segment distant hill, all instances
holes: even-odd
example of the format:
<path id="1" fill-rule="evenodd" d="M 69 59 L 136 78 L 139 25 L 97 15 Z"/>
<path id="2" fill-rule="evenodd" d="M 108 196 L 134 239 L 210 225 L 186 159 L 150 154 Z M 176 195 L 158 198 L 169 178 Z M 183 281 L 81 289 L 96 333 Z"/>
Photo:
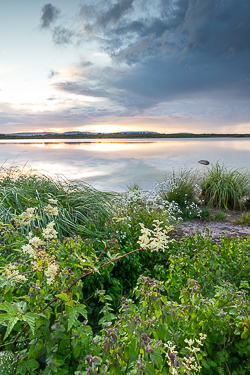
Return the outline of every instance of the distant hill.
<path id="1" fill-rule="evenodd" d="M 0 139 L 4 140 L 13 139 L 66 139 L 64 138 L 71 139 L 109 139 L 107 138 L 117 139 L 130 138 L 128 139 L 145 138 L 149 139 L 172 138 L 224 138 L 228 137 L 233 138 L 243 138 L 250 137 L 250 134 L 225 134 L 207 133 L 199 134 L 183 132 L 181 133 L 172 133 L 170 134 L 154 132 L 146 131 L 130 132 L 104 133 L 97 133 L 85 132 L 71 131 L 69 132 L 60 133 L 50 132 L 29 132 L 6 134 L 0 134 Z"/>

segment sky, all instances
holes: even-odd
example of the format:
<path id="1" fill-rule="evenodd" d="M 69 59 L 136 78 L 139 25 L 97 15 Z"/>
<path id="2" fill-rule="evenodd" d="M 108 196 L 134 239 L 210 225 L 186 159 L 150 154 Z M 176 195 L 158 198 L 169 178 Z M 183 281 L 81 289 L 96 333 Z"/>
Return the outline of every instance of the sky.
<path id="1" fill-rule="evenodd" d="M 125 131 L 155 131 L 163 133 L 187 132 L 200 133 L 250 133 L 250 0 L 129 0 L 56 0 L 49 2 L 38 0 L 12 0 L 0 2 L 0 133 L 51 131 L 55 132 L 76 131 L 108 132 Z"/>

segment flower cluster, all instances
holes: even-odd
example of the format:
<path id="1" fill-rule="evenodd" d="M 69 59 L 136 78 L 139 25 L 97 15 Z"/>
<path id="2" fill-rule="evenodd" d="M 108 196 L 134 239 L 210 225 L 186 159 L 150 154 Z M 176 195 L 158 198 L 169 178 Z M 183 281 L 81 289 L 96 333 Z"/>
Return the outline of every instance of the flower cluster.
<path id="1" fill-rule="evenodd" d="M 58 200 L 54 199 L 49 199 L 49 203 L 52 204 L 57 204 Z"/>
<path id="2" fill-rule="evenodd" d="M 36 250 L 42 243 L 42 240 L 38 237 L 32 237 L 31 239 L 30 237 L 29 244 L 33 245 Z"/>
<path id="3" fill-rule="evenodd" d="M 35 219 L 35 208 L 27 208 L 26 211 L 25 211 L 17 217 L 15 221 L 21 225 L 26 226 L 30 225 L 31 221 L 34 221 Z"/>
<path id="4" fill-rule="evenodd" d="M 53 220 L 52 222 L 51 222 L 47 225 L 45 229 L 42 230 L 42 234 L 44 238 L 44 239 L 48 240 L 54 238 L 56 238 L 58 232 L 54 229 L 55 224 Z"/>
<path id="5" fill-rule="evenodd" d="M 35 258 L 35 252 L 31 245 L 29 244 L 25 245 L 24 244 L 21 248 L 24 253 L 28 253 L 30 257 Z"/>
<path id="6" fill-rule="evenodd" d="M 27 280 L 26 277 L 20 274 L 19 273 L 18 267 L 11 263 L 4 269 L 5 273 L 5 278 L 6 276 L 7 280 L 13 279 L 19 281 L 25 281 Z"/>
<path id="7" fill-rule="evenodd" d="M 53 284 L 53 283 L 55 279 L 55 277 L 59 269 L 59 265 L 55 263 L 52 263 L 48 265 L 48 269 L 45 272 L 45 274 L 47 278 L 47 284 L 49 285 Z"/>
<path id="8" fill-rule="evenodd" d="M 178 369 L 181 365 L 185 367 L 184 374 L 187 371 L 196 373 L 197 372 L 201 372 L 199 371 L 203 368 L 201 366 L 197 364 L 196 359 L 192 355 L 200 350 L 199 346 L 202 345 L 202 340 L 205 340 L 207 336 L 205 334 L 199 333 L 200 338 L 198 339 L 187 339 L 183 340 L 190 346 L 186 347 L 186 349 L 191 352 L 188 359 L 185 355 L 182 360 L 181 358 L 177 359 L 178 352 L 175 350 L 176 346 L 177 345 L 173 345 L 171 341 L 169 341 L 165 344 L 164 345 L 167 350 L 166 356 L 168 365 L 169 365 L 169 369 L 170 373 L 174 375 L 178 375 L 179 373 Z M 196 341 L 197 345 L 195 348 L 193 345 Z"/>
<path id="9" fill-rule="evenodd" d="M 58 208 L 56 207 L 51 206 L 51 204 L 48 204 L 48 205 L 44 207 L 44 212 L 45 212 L 50 215 L 57 216 L 58 216 Z"/>
<path id="10" fill-rule="evenodd" d="M 8 351 L 1 351 L 0 354 L 0 363 L 1 373 L 7 375 L 12 375 L 14 370 L 13 365 L 16 361 L 17 359 L 15 355 L 12 352 Z"/>
<path id="11" fill-rule="evenodd" d="M 154 223 L 155 230 L 151 230 L 149 229 L 144 227 L 144 224 L 140 223 L 142 235 L 139 238 L 138 242 L 141 248 L 148 249 L 152 251 L 156 251 L 163 250 L 168 248 L 168 243 L 172 241 L 173 240 L 169 240 L 168 232 L 174 228 L 172 226 L 166 227 L 166 229 L 161 228 L 160 225 L 163 223 L 156 220 L 155 221 L 155 225 Z"/>
<path id="12" fill-rule="evenodd" d="M 182 212 L 179 207 L 177 203 L 168 201 L 164 199 L 160 196 L 159 191 L 154 190 L 152 191 L 145 191 L 138 189 L 132 190 L 125 193 L 118 195 L 114 200 L 115 205 L 116 203 L 117 208 L 122 210 L 122 213 L 126 215 L 129 222 L 129 217 L 127 214 L 129 209 L 134 206 L 134 210 L 136 214 L 136 204 L 142 207 L 150 214 L 155 211 L 162 211 L 166 218 L 169 222 L 181 220 L 182 218 Z"/>

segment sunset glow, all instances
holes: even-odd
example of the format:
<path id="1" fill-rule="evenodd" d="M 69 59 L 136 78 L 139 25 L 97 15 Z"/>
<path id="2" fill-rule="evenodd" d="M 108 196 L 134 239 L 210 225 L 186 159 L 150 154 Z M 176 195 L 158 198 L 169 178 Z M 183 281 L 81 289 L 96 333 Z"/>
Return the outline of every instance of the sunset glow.
<path id="1" fill-rule="evenodd" d="M 250 133 L 249 74 L 250 47 L 249 36 L 249 0 L 241 0 L 240 5 L 235 12 L 235 2 L 223 0 L 217 2 L 205 1 L 145 0 L 142 5 L 141 0 L 115 0 L 105 1 L 73 0 L 69 2 L 56 0 L 49 4 L 40 0 L 33 2 L 4 2 L 1 6 L 1 24 L 2 36 L 0 67 L 0 133 L 33 132 L 37 129 L 63 129 L 59 132 L 79 130 L 104 133 L 130 131 L 154 131 L 164 133 L 180 133 L 184 132 L 203 133 Z"/>

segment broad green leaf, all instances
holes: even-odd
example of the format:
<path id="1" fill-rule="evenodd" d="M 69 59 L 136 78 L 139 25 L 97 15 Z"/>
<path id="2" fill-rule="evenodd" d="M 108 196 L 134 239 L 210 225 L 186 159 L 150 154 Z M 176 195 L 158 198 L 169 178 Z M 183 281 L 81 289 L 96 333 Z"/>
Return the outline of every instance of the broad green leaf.
<path id="1" fill-rule="evenodd" d="M 0 310 L 3 310 L 14 315 L 16 312 L 17 314 L 17 307 L 8 302 L 5 302 L 0 305 Z"/>
<path id="2" fill-rule="evenodd" d="M 72 311 L 71 309 L 68 325 L 68 330 L 69 330 L 73 327 L 71 326 L 75 326 L 77 323 L 78 311 L 77 313 L 76 309 L 72 308 Z"/>
<path id="3" fill-rule="evenodd" d="M 0 314 L 0 325 L 2 323 L 6 323 L 12 316 L 13 318 L 13 315 L 5 314 Z"/>
<path id="4" fill-rule="evenodd" d="M 73 352 L 74 358 L 78 358 L 80 354 L 82 351 L 82 346 L 81 344 L 77 344 L 75 347 L 74 349 L 73 347 Z"/>
<path id="5" fill-rule="evenodd" d="M 61 293 L 63 294 L 57 294 L 56 297 L 57 297 L 61 300 L 65 302 L 67 302 L 71 299 L 70 298 L 66 293 Z"/>
<path id="6" fill-rule="evenodd" d="M 145 370 L 147 374 L 151 375 L 155 375 L 155 370 L 153 366 L 151 365 L 153 364 L 147 363 L 146 368 Z"/>
<path id="7" fill-rule="evenodd" d="M 33 335 L 34 335 L 35 331 L 35 325 L 36 321 L 35 316 L 31 313 L 26 313 L 26 314 L 22 316 L 22 320 L 26 321 L 28 323 Z"/>
<path id="8" fill-rule="evenodd" d="M 244 339 L 248 338 L 249 334 L 248 332 L 249 332 L 248 328 L 246 327 L 244 327 L 244 330 L 241 335 L 241 338 Z"/>
<path id="9" fill-rule="evenodd" d="M 86 319 L 87 319 L 87 313 L 86 309 L 84 305 L 79 305 L 75 307 L 75 310 L 79 313 Z"/>
<path id="10" fill-rule="evenodd" d="M 4 298 L 7 302 L 11 302 L 13 298 L 13 296 L 11 290 L 8 291 L 8 292 L 4 294 Z"/>
<path id="11" fill-rule="evenodd" d="M 4 337 L 4 340 L 8 337 L 16 323 L 20 320 L 19 319 L 18 317 L 14 317 L 13 319 L 9 321 L 9 323 L 7 327 L 7 330 Z"/>
<path id="12" fill-rule="evenodd" d="M 29 369 L 32 368 L 30 369 L 34 370 L 39 367 L 39 363 L 33 359 L 31 359 L 27 361 L 26 364 Z"/>

